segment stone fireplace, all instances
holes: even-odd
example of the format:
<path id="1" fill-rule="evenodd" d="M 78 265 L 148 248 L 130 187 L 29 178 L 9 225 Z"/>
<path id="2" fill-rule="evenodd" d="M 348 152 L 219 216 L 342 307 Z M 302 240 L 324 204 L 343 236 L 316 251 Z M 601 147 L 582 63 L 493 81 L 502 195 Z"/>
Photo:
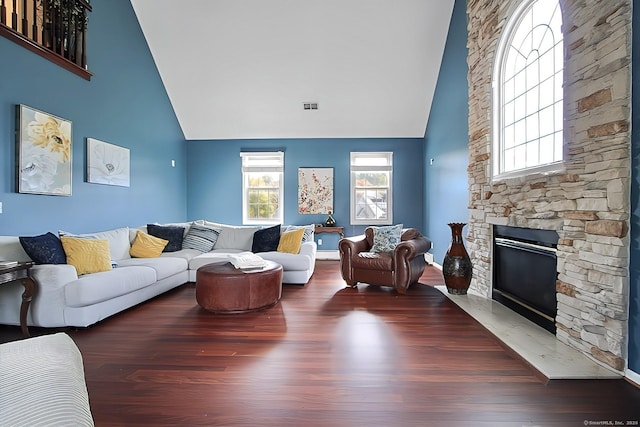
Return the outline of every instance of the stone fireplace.
<path id="1" fill-rule="evenodd" d="M 495 181 L 491 180 L 491 80 L 495 49 L 514 0 L 468 0 L 467 5 L 468 22 L 469 144 L 469 220 L 467 247 L 474 264 L 473 290 L 491 299 L 492 291 L 493 230 L 495 225 L 556 231 L 558 235 L 556 296 L 557 308 L 555 322 L 557 338 L 603 364 L 619 371 L 625 369 L 626 359 L 629 277 L 629 244 L 631 135 L 630 130 L 631 98 L 631 1 L 596 2 L 585 0 L 562 0 L 565 53 L 564 98 L 564 172 L 555 174 L 537 175 Z"/>

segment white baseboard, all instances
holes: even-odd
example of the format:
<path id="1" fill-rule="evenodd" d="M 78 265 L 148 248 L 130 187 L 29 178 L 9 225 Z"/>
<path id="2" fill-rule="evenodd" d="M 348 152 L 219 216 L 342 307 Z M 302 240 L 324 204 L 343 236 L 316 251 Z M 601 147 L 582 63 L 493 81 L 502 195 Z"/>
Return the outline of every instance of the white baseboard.
<path id="1" fill-rule="evenodd" d="M 434 257 L 432 253 L 427 252 L 425 253 L 424 254 L 425 262 L 428 264 L 433 264 L 434 260 Z"/>
<path id="2" fill-rule="evenodd" d="M 316 259 L 319 260 L 339 260 L 339 251 L 337 250 L 318 250 L 316 254 Z"/>
<path id="3" fill-rule="evenodd" d="M 625 374 L 626 377 L 637 386 L 640 386 L 640 374 L 637 373 L 629 369 L 626 369 Z"/>

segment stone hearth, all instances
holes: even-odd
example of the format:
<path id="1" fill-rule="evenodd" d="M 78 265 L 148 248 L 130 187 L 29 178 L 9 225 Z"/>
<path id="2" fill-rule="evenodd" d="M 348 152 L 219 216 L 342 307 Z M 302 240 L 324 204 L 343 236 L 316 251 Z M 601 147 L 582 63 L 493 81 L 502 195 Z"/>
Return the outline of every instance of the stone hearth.
<path id="1" fill-rule="evenodd" d="M 622 374 L 615 371 L 609 367 L 601 365 L 590 357 L 558 340 L 553 334 L 533 323 L 497 302 L 483 297 L 470 290 L 467 296 L 453 295 L 448 293 L 445 286 L 435 287 L 476 320 L 501 342 L 548 380 L 561 379 L 614 379 L 621 378 Z"/>

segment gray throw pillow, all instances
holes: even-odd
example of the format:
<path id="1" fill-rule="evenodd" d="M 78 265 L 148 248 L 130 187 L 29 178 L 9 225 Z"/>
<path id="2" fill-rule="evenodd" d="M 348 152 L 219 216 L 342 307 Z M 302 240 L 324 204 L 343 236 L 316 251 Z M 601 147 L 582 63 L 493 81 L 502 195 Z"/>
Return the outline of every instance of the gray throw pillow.
<path id="1" fill-rule="evenodd" d="M 194 249 L 203 252 L 208 252 L 212 250 L 218 239 L 221 229 L 212 227 L 209 227 L 197 224 L 192 224 L 182 243 L 182 249 Z"/>

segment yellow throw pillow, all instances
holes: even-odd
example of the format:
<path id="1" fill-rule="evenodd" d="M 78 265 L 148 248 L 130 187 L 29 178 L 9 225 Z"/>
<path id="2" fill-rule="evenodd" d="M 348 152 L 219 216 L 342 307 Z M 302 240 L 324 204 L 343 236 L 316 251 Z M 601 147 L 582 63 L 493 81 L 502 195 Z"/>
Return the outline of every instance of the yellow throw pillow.
<path id="1" fill-rule="evenodd" d="M 165 247 L 170 241 L 153 236 L 152 236 L 139 230 L 136 232 L 136 237 L 129 252 L 132 257 L 143 258 L 150 258 L 159 257 Z"/>
<path id="2" fill-rule="evenodd" d="M 111 270 L 112 268 L 110 257 L 109 241 L 105 239 L 93 239 L 70 237 L 63 237 L 60 238 L 66 257 L 67 263 L 75 267 L 78 275 L 81 275 Z"/>
<path id="3" fill-rule="evenodd" d="M 284 233 L 280 236 L 280 240 L 277 249 L 278 252 L 282 252 L 295 254 L 299 253 L 305 229 L 301 228 L 293 231 L 289 231 Z"/>

